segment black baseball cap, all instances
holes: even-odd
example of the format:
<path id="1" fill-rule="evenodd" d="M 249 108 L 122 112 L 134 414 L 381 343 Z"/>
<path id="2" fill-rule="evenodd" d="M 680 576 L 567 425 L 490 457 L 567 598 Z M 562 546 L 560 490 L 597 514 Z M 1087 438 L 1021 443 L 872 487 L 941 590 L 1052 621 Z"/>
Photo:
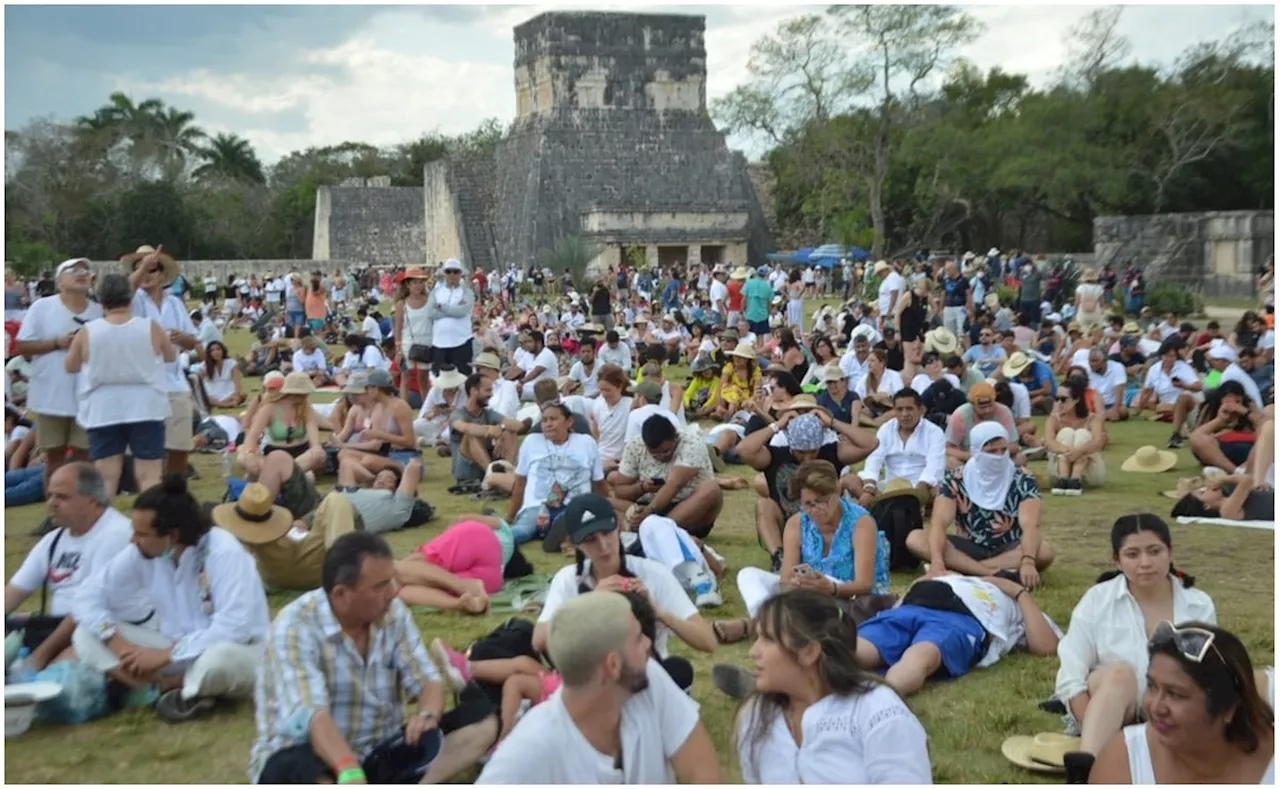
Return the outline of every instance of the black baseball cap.
<path id="1" fill-rule="evenodd" d="M 562 515 L 567 538 L 574 544 L 580 544 L 596 533 L 609 532 L 617 529 L 617 516 L 612 504 L 608 499 L 593 493 L 589 493 L 574 497 L 565 509 Z"/>

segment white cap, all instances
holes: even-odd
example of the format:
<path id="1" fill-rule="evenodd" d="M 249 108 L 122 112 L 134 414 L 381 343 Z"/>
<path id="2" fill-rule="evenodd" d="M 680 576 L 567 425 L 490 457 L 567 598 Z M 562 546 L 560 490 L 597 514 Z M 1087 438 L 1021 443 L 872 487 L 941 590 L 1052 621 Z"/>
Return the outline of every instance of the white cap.
<path id="1" fill-rule="evenodd" d="M 80 264 L 89 265 L 90 261 L 86 258 L 73 258 L 62 261 L 56 268 L 55 273 L 55 279 L 68 270 Z"/>
<path id="2" fill-rule="evenodd" d="M 1234 363 L 1237 359 L 1237 354 L 1228 344 L 1224 343 L 1211 347 L 1206 353 L 1206 359 L 1225 360 Z"/>

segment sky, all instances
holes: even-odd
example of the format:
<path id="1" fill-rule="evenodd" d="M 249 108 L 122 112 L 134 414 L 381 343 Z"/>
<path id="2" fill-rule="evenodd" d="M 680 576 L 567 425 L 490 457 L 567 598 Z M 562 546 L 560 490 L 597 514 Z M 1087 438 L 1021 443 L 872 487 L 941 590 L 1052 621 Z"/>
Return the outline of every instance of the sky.
<path id="1" fill-rule="evenodd" d="M 229 132 L 247 138 L 267 164 L 294 150 L 352 140 L 391 146 L 434 131 L 451 135 L 468 131 L 490 116 L 508 122 L 515 114 L 512 27 L 540 13 L 574 6 L 252 6 L 248 5 L 132 6 L 6 6 L 4 17 L 4 128 L 14 129 L 43 116 L 65 121 L 91 113 L 114 91 L 123 91 L 137 101 L 153 97 L 196 114 L 196 123 L 210 133 Z M 1033 86 L 1045 86 L 1066 59 L 1065 31 L 1098 6 L 1019 5 L 966 7 L 986 31 L 958 53 L 984 70 L 995 66 L 1030 77 Z M 1169 65 L 1188 45 L 1222 38 L 1242 25 L 1274 21 L 1274 6 L 1128 6 L 1121 17 L 1120 32 L 1132 42 L 1131 61 Z M 760 6 L 590 5 L 593 10 L 664 11 L 705 15 L 709 102 L 748 80 L 747 65 L 753 42 L 775 31 L 780 20 L 825 8 L 774 3 Z M 731 138 L 730 145 L 760 153 L 749 141 Z"/>

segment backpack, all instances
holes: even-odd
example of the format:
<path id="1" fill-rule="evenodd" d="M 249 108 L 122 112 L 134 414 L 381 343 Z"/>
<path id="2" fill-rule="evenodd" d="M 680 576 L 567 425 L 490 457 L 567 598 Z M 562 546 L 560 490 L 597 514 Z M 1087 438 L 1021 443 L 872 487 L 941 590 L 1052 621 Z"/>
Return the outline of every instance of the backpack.
<path id="1" fill-rule="evenodd" d="M 919 567 L 920 560 L 909 551 L 906 545 L 907 536 L 913 531 L 924 527 L 922 508 L 918 500 L 911 496 L 897 496 L 874 503 L 870 511 L 880 531 L 884 532 L 890 544 L 890 570 L 913 570 Z"/>

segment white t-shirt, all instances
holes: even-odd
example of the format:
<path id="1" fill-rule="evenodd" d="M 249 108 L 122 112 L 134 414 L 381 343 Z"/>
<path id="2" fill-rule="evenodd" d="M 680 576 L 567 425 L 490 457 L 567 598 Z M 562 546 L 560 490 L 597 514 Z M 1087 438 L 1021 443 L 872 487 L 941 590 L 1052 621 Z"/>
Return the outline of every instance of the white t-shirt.
<path id="1" fill-rule="evenodd" d="M 581 360 L 574 362 L 569 374 L 570 379 L 582 384 L 580 392 L 585 397 L 595 397 L 599 394 L 598 381 L 598 375 L 601 364 L 597 359 L 593 364 L 590 376 L 586 373 L 584 364 Z"/>
<path id="2" fill-rule="evenodd" d="M 28 402 L 36 413 L 51 416 L 75 417 L 77 413 L 78 376 L 65 371 L 66 350 L 55 350 L 32 357 L 30 364 L 31 369 L 28 393 Z M 89 302 L 84 312 L 76 315 L 68 311 L 58 295 L 38 299 L 28 308 L 17 335 L 19 341 L 58 339 L 81 327 L 75 318 L 85 322 L 103 317 L 103 309 L 95 302 Z"/>
<path id="3" fill-rule="evenodd" d="M 555 445 L 542 434 L 529 434 L 519 449 L 516 474 L 526 479 L 522 508 L 539 507 L 549 496 L 553 483 L 559 483 L 567 492 L 566 501 L 574 496 L 590 492 L 593 483 L 605 479 L 598 447 L 590 435 L 571 433 L 563 445 Z"/>
<path id="4" fill-rule="evenodd" d="M 979 578 L 956 575 L 946 575 L 934 579 L 947 584 L 991 636 L 988 648 L 977 667 L 984 668 L 993 665 L 1014 648 L 1026 646 L 1025 622 L 1018 604 L 992 584 Z M 1062 637 L 1062 632 L 1048 616 L 1044 615 L 1046 621 L 1058 636 Z"/>
<path id="5" fill-rule="evenodd" d="M 717 312 L 722 315 L 726 314 L 726 303 L 728 295 L 727 285 L 719 280 L 713 280 L 710 286 L 709 291 L 712 310 Z"/>
<path id="6" fill-rule="evenodd" d="M 669 762 L 683 746 L 699 723 L 699 705 L 674 683 L 660 664 L 651 659 L 646 666 L 648 689 L 630 697 L 623 705 L 620 726 L 622 769 L 616 769 L 614 759 L 596 750 L 585 737 L 564 706 L 560 691 L 530 710 L 500 744 L 476 780 L 478 784 L 542 784 L 546 785 L 637 784 L 673 784 L 677 782 Z"/>
<path id="7" fill-rule="evenodd" d="M 666 418 L 679 430 L 683 428 L 675 414 L 671 412 L 669 407 L 665 408 L 659 405 L 647 404 L 631 411 L 627 417 L 626 428 L 623 444 L 629 443 L 633 439 L 641 435 L 642 426 L 647 419 L 655 414 L 660 414 Z"/>
<path id="8" fill-rule="evenodd" d="M 1014 419 L 1031 419 L 1031 402 L 1028 388 L 1023 384 L 1017 381 L 1008 381 L 1009 386 L 1013 397 L 1013 405 L 1011 409 Z"/>
<path id="9" fill-rule="evenodd" d="M 520 394 L 514 381 L 498 378 L 493 383 L 493 393 L 488 407 L 508 419 L 515 419 L 520 407 Z"/>
<path id="10" fill-rule="evenodd" d="M 542 371 L 534 378 L 525 385 L 531 386 L 542 380 L 555 380 L 559 374 L 559 366 L 555 353 L 545 346 L 529 363 L 528 367 L 521 365 L 521 369 L 527 374 L 536 368 L 541 367 Z M 530 355 L 526 351 L 526 357 Z"/>
<path id="11" fill-rule="evenodd" d="M 84 536 L 77 537 L 62 529 L 55 529 L 47 534 L 34 546 L 10 581 L 11 586 L 36 594 L 47 579 L 49 586 L 49 615 L 58 616 L 70 613 L 73 598 L 81 584 L 120 552 L 130 546 L 132 531 L 130 518 L 109 507 Z M 56 538 L 57 546 L 50 562 L 50 551 Z"/>
<path id="12" fill-rule="evenodd" d="M 899 373 L 891 369 L 885 368 L 882 373 L 876 392 L 883 394 L 893 395 L 905 387 Z M 868 394 L 866 390 L 869 377 L 865 375 L 858 380 L 854 388 L 859 397 L 865 399 Z"/>
<path id="13" fill-rule="evenodd" d="M 599 435 L 598 443 L 602 459 L 619 461 L 625 443 L 628 421 L 632 405 L 632 397 L 622 397 L 616 405 L 611 407 L 601 397 L 590 401 L 590 415 L 595 421 Z"/>
<path id="14" fill-rule="evenodd" d="M 322 371 L 327 370 L 328 366 L 326 357 L 322 349 L 317 346 L 310 354 L 301 349 L 293 351 L 292 358 L 293 368 L 298 371 L 310 371 L 317 370 Z"/>
<path id="15" fill-rule="evenodd" d="M 917 393 L 922 394 L 935 382 L 924 373 L 916 374 L 911 382 L 911 386 Z M 955 389 L 960 389 L 961 385 L 959 379 L 954 375 L 950 373 L 943 373 L 942 378 L 946 379 Z"/>
<path id="16" fill-rule="evenodd" d="M 356 372 L 379 368 L 385 369 L 388 365 L 384 356 L 376 346 L 367 345 L 360 354 L 349 350 L 344 357 L 341 368 L 349 372 Z"/>
<path id="17" fill-rule="evenodd" d="M 627 569 L 643 582 L 658 607 L 666 610 L 681 620 L 687 620 L 698 614 L 698 609 L 670 570 L 665 566 L 651 559 L 626 555 L 625 560 Z M 579 595 L 576 565 L 568 565 L 556 572 L 549 586 L 543 609 L 537 621 L 549 623 L 556 610 L 568 600 Z M 667 645 L 672 632 L 663 622 L 656 622 L 654 650 L 662 659 L 669 655 Z M 588 577 L 587 585 L 593 588 L 594 584 L 590 579 L 590 560 L 585 560 L 584 571 Z"/>
<path id="18" fill-rule="evenodd" d="M 890 299 L 893 291 L 897 291 L 899 300 L 906 291 L 906 284 L 902 276 L 895 271 L 891 271 L 881 284 L 878 293 L 878 307 L 881 316 L 887 318 L 892 316 Z"/>
<path id="19" fill-rule="evenodd" d="M 1124 365 L 1108 358 L 1105 372 L 1101 374 L 1096 373 L 1086 362 L 1085 367 L 1089 372 L 1089 386 L 1100 393 L 1105 407 L 1110 408 L 1115 405 L 1115 390 L 1116 386 L 1126 387 L 1128 379 Z"/>
<path id="20" fill-rule="evenodd" d="M 1235 363 L 1233 362 L 1223 371 L 1220 379 L 1219 386 L 1227 381 L 1236 381 L 1242 386 L 1254 405 L 1260 409 L 1264 406 L 1261 394 L 1257 384 L 1252 377 Z"/>
<path id="21" fill-rule="evenodd" d="M 754 707 L 759 697 L 742 711 L 738 725 L 738 746 L 743 782 L 749 784 L 786 784 L 905 785 L 933 783 L 925 729 L 895 691 L 886 685 L 878 685 L 868 692 L 849 696 L 827 695 L 804 710 L 801 721 L 802 745 L 797 745 L 783 714 L 778 714 L 759 742 L 753 742 Z"/>
<path id="22" fill-rule="evenodd" d="M 1191 384 L 1198 381 L 1198 377 L 1193 368 L 1183 360 L 1177 360 L 1167 375 L 1163 370 L 1163 363 L 1159 360 L 1148 370 L 1143 387 L 1155 390 L 1160 404 L 1173 404 L 1184 390 L 1173 386 L 1172 381 L 1176 379 L 1186 384 Z"/>
<path id="23" fill-rule="evenodd" d="M 375 340 L 380 343 L 383 338 L 382 332 L 378 321 L 371 316 L 367 315 L 362 322 L 362 334 Z"/>

